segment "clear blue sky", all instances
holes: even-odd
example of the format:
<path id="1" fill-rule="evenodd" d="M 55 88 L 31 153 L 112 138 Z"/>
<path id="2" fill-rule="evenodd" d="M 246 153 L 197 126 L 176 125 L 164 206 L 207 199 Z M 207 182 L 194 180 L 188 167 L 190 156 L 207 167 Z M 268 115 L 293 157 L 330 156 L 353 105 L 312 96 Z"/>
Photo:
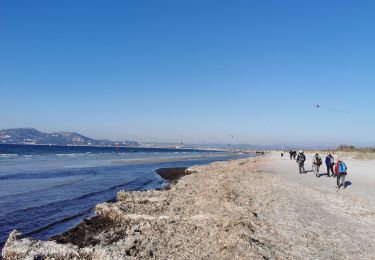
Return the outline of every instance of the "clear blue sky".
<path id="1" fill-rule="evenodd" d="M 37 1 L 2 0 L 0 4 L 0 128 L 33 127 L 46 132 L 61 130 L 76 131 L 95 138 L 128 139 L 143 141 L 180 141 L 181 135 L 184 142 L 207 142 L 266 144 L 289 144 L 327 145 L 344 143 L 362 145 L 375 145 L 375 1 L 222 1 L 216 0 L 122 1 Z M 335 112 L 328 109 L 348 110 L 351 114 Z M 321 104 L 322 110 L 314 109 L 313 104 Z M 233 139 L 228 134 L 235 134 Z"/>

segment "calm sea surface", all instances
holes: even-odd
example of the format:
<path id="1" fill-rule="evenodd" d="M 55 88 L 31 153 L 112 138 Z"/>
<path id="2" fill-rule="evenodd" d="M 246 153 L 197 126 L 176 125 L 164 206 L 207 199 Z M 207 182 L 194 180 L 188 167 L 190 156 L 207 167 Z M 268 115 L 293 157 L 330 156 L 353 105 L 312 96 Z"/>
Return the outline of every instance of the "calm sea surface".
<path id="1" fill-rule="evenodd" d="M 95 147 L 37 146 L 23 145 L 0 145 L 0 250 L 8 235 L 12 230 L 16 229 L 27 235 L 40 239 L 46 239 L 51 236 L 64 232 L 77 224 L 84 218 L 91 216 L 95 205 L 105 201 L 113 200 L 119 190 L 145 190 L 161 188 L 166 184 L 163 179 L 155 173 L 156 169 L 166 167 L 185 167 L 209 163 L 213 161 L 233 159 L 240 156 L 228 153 L 191 150 L 131 148 Z"/>

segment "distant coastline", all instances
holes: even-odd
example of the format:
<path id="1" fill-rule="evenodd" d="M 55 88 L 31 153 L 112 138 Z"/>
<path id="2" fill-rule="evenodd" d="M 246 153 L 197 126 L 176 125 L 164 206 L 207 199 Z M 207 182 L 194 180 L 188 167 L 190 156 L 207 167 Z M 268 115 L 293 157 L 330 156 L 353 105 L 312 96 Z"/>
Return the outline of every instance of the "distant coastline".
<path id="1" fill-rule="evenodd" d="M 0 154 L 25 154 L 48 153 L 81 153 L 79 152 L 88 153 L 88 152 L 95 153 L 99 153 L 103 152 L 112 153 L 119 153 L 123 152 L 130 153 L 138 152 L 151 151 L 158 152 L 156 151 L 183 152 L 223 152 L 219 150 L 209 149 L 205 150 L 197 148 L 174 148 L 152 147 L 143 147 L 121 146 L 105 146 L 95 145 L 97 146 L 89 145 L 57 145 L 35 144 L 0 144 Z"/>
<path id="2" fill-rule="evenodd" d="M 114 141 L 102 139 L 102 140 L 93 139 L 75 132 L 59 131 L 60 132 L 46 133 L 42 132 L 34 128 L 12 128 L 10 129 L 4 129 L 0 130 L 0 143 L 5 144 L 13 144 L 36 145 L 56 145 L 77 146 L 75 145 L 84 146 L 139 146 L 138 142 L 126 140 L 124 141 Z"/>

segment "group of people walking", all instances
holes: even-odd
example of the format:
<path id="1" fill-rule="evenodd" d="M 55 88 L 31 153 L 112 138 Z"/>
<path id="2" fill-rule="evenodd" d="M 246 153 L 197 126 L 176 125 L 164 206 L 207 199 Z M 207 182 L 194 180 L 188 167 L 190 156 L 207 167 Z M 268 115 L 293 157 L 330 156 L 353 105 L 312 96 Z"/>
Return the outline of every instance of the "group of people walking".
<path id="1" fill-rule="evenodd" d="M 346 188 L 345 179 L 346 174 L 347 176 L 347 165 L 342 161 L 338 159 L 336 163 L 332 154 L 330 152 L 325 159 L 325 164 L 327 168 L 327 177 L 336 177 L 337 181 L 337 188 Z M 294 151 L 289 152 L 291 161 L 295 159 L 298 165 L 299 169 L 299 174 L 306 173 L 305 166 L 306 156 L 302 150 L 300 150 L 297 156 L 293 156 L 298 153 Z M 323 163 L 322 159 L 318 153 L 316 153 L 313 158 L 312 165 L 313 170 L 316 176 L 316 177 L 320 177 L 320 168 Z"/>
<path id="2" fill-rule="evenodd" d="M 291 160 L 295 159 L 293 160 L 295 160 L 297 156 L 297 151 L 289 151 L 290 159 Z"/>

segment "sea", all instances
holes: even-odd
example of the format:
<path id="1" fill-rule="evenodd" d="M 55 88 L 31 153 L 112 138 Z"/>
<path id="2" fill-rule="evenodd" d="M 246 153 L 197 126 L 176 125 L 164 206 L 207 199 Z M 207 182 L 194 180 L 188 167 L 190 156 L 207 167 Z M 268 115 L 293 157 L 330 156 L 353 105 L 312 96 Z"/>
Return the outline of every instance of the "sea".
<path id="1" fill-rule="evenodd" d="M 158 169 L 170 167 L 185 167 L 206 164 L 216 161 L 223 161 L 247 156 L 227 152 L 186 149 L 144 148 L 118 147 L 68 146 L 33 145 L 16 145 L 0 144 L 0 251 L 10 232 L 15 229 L 19 230 L 26 236 L 30 236 L 37 239 L 47 239 L 52 236 L 62 233 L 72 228 L 86 218 L 93 216 L 95 204 L 115 200 L 117 192 L 121 190 L 134 191 L 160 189 L 166 185 L 166 181 L 154 172 Z"/>

